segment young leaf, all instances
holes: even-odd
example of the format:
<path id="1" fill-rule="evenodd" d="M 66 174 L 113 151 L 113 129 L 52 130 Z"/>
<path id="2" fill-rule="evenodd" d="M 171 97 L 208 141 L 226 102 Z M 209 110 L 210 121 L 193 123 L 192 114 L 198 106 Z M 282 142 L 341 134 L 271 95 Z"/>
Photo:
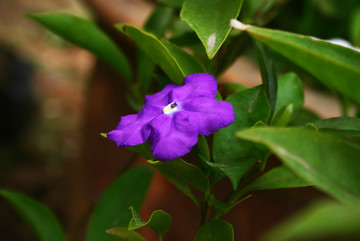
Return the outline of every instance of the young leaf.
<path id="1" fill-rule="evenodd" d="M 277 114 L 274 118 L 272 125 L 275 126 L 285 126 L 290 122 L 293 112 L 293 104 L 291 103 L 286 106 L 283 107 Z"/>
<path id="2" fill-rule="evenodd" d="M 50 211 L 50 210 L 41 204 L 20 193 L 4 189 L 0 189 L 0 195 L 8 201 L 9 203 L 22 218 L 38 237 L 42 241 L 47 241 L 51 240 L 56 241 L 65 241 L 66 238 L 62 229 L 58 221 L 54 215 Z"/>
<path id="3" fill-rule="evenodd" d="M 360 136 L 360 120 L 359 118 L 351 117 L 337 117 L 335 118 L 325 119 L 313 121 L 312 123 L 314 123 L 320 130 L 331 133 L 341 135 L 356 136 Z"/>
<path id="4" fill-rule="evenodd" d="M 183 21 L 187 22 L 190 27 L 195 31 L 205 48 L 209 59 L 213 58 L 229 34 L 231 29 L 229 25 L 230 19 L 235 18 L 239 15 L 242 3 L 242 0 L 229 0 L 225 1 L 219 0 L 186 0 L 183 5 L 181 11 L 180 16 Z"/>
<path id="5" fill-rule="evenodd" d="M 295 173 L 285 166 L 283 165 L 272 169 L 253 181 L 249 185 L 244 188 L 244 193 L 249 191 L 260 190 L 275 189 L 286 188 L 305 187 L 310 185 L 302 179 L 298 177 Z"/>
<path id="6" fill-rule="evenodd" d="M 266 29 L 242 24 L 239 29 L 244 30 L 254 38 L 262 42 L 276 52 L 286 57 L 291 61 L 300 66 L 319 79 L 325 85 L 338 91 L 358 103 L 360 103 L 360 76 L 360 51 L 355 50 L 330 43 L 330 42 L 314 38 L 282 31 Z"/>
<path id="7" fill-rule="evenodd" d="M 125 227 L 115 227 L 117 228 L 113 228 L 106 230 L 106 233 L 110 234 L 117 238 L 116 240 L 127 241 L 145 241 L 145 240 L 140 234 L 135 231 L 131 230 L 127 230 L 129 229 Z"/>
<path id="8" fill-rule="evenodd" d="M 177 84 L 181 84 L 185 76 L 197 72 L 204 72 L 203 67 L 190 55 L 181 49 L 175 47 L 169 43 L 164 40 L 163 42 L 158 39 L 153 35 L 133 26 L 120 24 L 115 26 L 121 31 L 128 35 L 132 39 L 133 39 L 139 48 L 145 53 L 150 56 L 154 63 L 158 64 L 167 75 L 171 78 L 173 82 Z"/>
<path id="9" fill-rule="evenodd" d="M 207 193 L 209 189 L 209 185 L 208 180 L 199 168 L 191 164 L 186 162 L 181 159 L 177 159 L 170 161 L 147 161 L 155 168 L 175 186 L 182 192 L 194 201 L 194 203 L 198 205 L 198 201 L 197 200 L 192 193 L 190 186 L 191 185 L 202 192 Z"/>
<path id="10" fill-rule="evenodd" d="M 236 138 L 234 134 L 237 130 L 245 129 L 253 126 L 256 122 L 261 121 L 266 123 L 268 120 L 270 112 L 270 108 L 265 94 L 261 87 L 256 87 L 251 89 L 247 89 L 229 97 L 226 101 L 233 105 L 235 114 L 235 121 L 229 126 L 220 130 L 214 134 L 213 153 L 214 162 L 212 165 L 218 168 L 226 174 L 232 182 L 234 189 L 237 187 L 239 181 L 245 172 L 249 170 L 256 160 L 256 159 L 247 156 L 254 146 L 251 142 L 246 141 Z"/>
<path id="11" fill-rule="evenodd" d="M 293 113 L 295 113 L 303 106 L 304 102 L 304 92 L 303 87 L 301 81 L 296 74 L 292 73 L 288 73 L 288 74 L 283 75 L 278 78 L 278 85 L 277 98 L 275 110 L 275 116 L 282 109 L 290 104 L 292 104 L 293 108 Z"/>
<path id="12" fill-rule="evenodd" d="M 153 173 L 151 168 L 143 166 L 135 167 L 118 177 L 107 189 L 101 198 L 91 218 L 86 239 L 86 241 L 98 241 L 117 240 L 106 234 L 105 231 L 113 227 L 120 226 L 126 226 L 131 218 L 130 214 L 128 211 L 128 207 L 132 205 L 138 210 L 139 210 L 143 202 L 151 181 Z"/>
<path id="13" fill-rule="evenodd" d="M 326 200 L 313 204 L 309 207 L 277 226 L 273 229 L 266 233 L 262 240 L 267 241 L 305 240 L 325 240 L 337 238 L 336 240 L 358 240 L 360 237 L 360 211 L 359 204 L 352 206 L 346 206 L 333 201 Z"/>
<path id="14" fill-rule="evenodd" d="M 310 130 L 307 128 L 255 128 L 242 131 L 236 133 L 236 136 L 248 140 L 260 143 L 266 146 L 270 149 L 282 160 L 285 165 L 301 178 L 344 203 L 358 203 L 360 200 L 360 191 L 359 182 L 360 164 L 359 159 L 360 153 L 360 149 L 339 139 L 321 132 Z"/>
<path id="15" fill-rule="evenodd" d="M 234 239 L 234 233 L 233 228 L 231 224 L 223 220 L 213 220 L 209 222 L 202 225 L 196 234 L 194 241 L 233 241 Z"/>
<path id="16" fill-rule="evenodd" d="M 114 68 L 130 83 L 132 77 L 131 74 L 131 68 L 125 56 L 111 39 L 100 29 L 93 23 L 87 20 L 65 14 L 53 13 L 37 13 L 35 14 L 28 14 L 27 16 L 41 24 L 48 29 L 68 41 L 91 52 Z"/>
<path id="17" fill-rule="evenodd" d="M 134 208 L 135 207 L 130 207 L 131 213 L 132 211 L 132 216 L 133 216 L 129 223 L 128 230 L 133 230 L 138 229 L 145 226 L 148 226 L 157 233 L 158 236 L 161 237 L 170 229 L 172 223 L 172 219 L 170 215 L 167 213 L 161 210 L 157 210 L 152 213 L 151 216 L 147 222 L 144 221 L 139 215 Z"/>

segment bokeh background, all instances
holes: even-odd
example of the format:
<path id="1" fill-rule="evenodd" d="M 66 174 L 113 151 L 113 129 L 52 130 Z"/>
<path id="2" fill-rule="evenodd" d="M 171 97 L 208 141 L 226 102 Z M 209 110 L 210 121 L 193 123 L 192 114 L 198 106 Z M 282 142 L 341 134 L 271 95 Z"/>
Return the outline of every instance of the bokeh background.
<path id="1" fill-rule="evenodd" d="M 92 19 L 117 41 L 130 60 L 135 58 L 135 46 L 111 26 L 115 23 L 124 22 L 141 26 L 149 15 L 155 2 L 142 0 L 34 0 L 0 0 L 0 188 L 9 188 L 26 194 L 49 207 L 61 221 L 70 241 L 83 240 L 88 220 L 95 204 L 102 192 L 116 176 L 131 165 L 146 165 L 146 161 L 124 149 L 120 149 L 99 135 L 115 127 L 120 116 L 135 112 L 127 104 L 121 78 L 109 67 L 84 50 L 66 42 L 25 17 L 25 13 L 42 12 L 61 12 Z M 281 11 L 268 26 L 327 39 L 338 37 L 352 41 L 353 1 L 318 0 L 284 1 Z M 234 224 L 236 239 L 255 240 L 262 232 L 304 207 L 322 194 L 311 188 L 259 192 L 225 217 Z M 173 215 L 174 223 L 169 233 L 165 236 L 165 240 L 191 240 L 197 230 L 200 217 L 193 204 L 162 177 L 157 172 L 141 214 L 146 220 L 154 209 L 162 209 Z M 305 106 L 325 118 L 341 115 L 341 110 L 338 100 L 325 88 L 305 74 L 306 90 Z M 0 199 L 0 239 L 6 241 L 37 240 L 31 232 L 5 201 Z M 259 71 L 253 59 L 246 56 L 238 59 L 231 68 L 218 79 L 223 82 L 239 82 L 251 87 L 261 83 Z M 225 195 L 230 186 L 226 179 L 216 187 L 218 193 Z M 152 231 L 145 229 L 143 233 L 150 240 L 155 240 Z"/>

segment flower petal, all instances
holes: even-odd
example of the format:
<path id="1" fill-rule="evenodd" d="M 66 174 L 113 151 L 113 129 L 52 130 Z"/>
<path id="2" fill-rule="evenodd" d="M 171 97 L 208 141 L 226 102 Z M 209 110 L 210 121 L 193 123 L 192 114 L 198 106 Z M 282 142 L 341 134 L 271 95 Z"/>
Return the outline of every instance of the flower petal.
<path id="1" fill-rule="evenodd" d="M 181 87 L 175 84 L 168 84 L 159 92 L 156 93 L 152 95 L 146 95 L 145 98 L 145 107 L 146 105 L 163 106 L 163 107 L 165 106 L 172 102 L 173 101 L 169 99 L 171 98 L 169 94 L 172 90 Z"/>
<path id="2" fill-rule="evenodd" d="M 182 102 L 181 105 L 182 111 L 188 118 L 191 124 L 197 127 L 199 134 L 204 135 L 208 135 L 213 133 L 224 127 L 230 125 L 235 119 L 235 115 L 232 104 L 224 101 L 218 101 L 207 98 L 201 97 L 192 98 Z"/>
<path id="3" fill-rule="evenodd" d="M 172 160 L 181 157 L 190 152 L 192 147 L 197 143 L 197 128 L 190 123 L 187 118 L 181 111 L 174 113 L 174 115 L 161 115 L 151 121 L 151 133 L 149 138 L 154 157 L 159 160 Z"/>
<path id="4" fill-rule="evenodd" d="M 212 75 L 205 73 L 196 73 L 186 76 L 184 80 L 184 84 L 182 87 L 175 89 L 171 92 L 172 100 L 176 100 L 180 101 L 188 98 L 201 97 L 206 97 L 214 100 L 217 92 L 217 84 L 216 80 Z"/>
<path id="5" fill-rule="evenodd" d="M 162 113 L 162 109 L 158 107 L 150 106 L 144 106 L 141 111 L 137 114 L 129 115 L 122 117 L 116 129 L 107 133 L 107 138 L 112 141 L 116 142 L 118 147 L 133 146 L 144 143 L 149 136 L 151 129 L 149 125 L 149 122 Z"/>

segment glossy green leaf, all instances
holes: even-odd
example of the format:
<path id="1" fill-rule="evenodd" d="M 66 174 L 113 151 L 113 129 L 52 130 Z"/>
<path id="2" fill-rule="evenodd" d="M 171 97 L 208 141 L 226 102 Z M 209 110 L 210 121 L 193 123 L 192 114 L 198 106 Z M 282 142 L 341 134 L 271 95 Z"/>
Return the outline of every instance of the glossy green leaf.
<path id="1" fill-rule="evenodd" d="M 281 31 L 262 28 L 251 26 L 245 26 L 244 30 L 252 36 L 265 44 L 278 53 L 286 57 L 291 61 L 305 69 L 327 86 L 336 90 L 360 104 L 360 95 L 358 94 L 360 91 L 360 52 L 355 50 L 330 43 L 327 41 L 316 39 L 315 38 Z"/>
<path id="2" fill-rule="evenodd" d="M 337 199 L 345 203 L 358 203 L 360 200 L 360 188 L 359 183 L 360 164 L 359 159 L 360 153 L 360 149 L 339 139 L 321 132 L 311 130 L 307 128 L 253 128 L 236 133 L 237 137 L 260 143 L 266 146 L 280 158 L 286 166 L 292 170 L 296 175 Z"/>
<path id="3" fill-rule="evenodd" d="M 208 180 L 200 169 L 194 165 L 186 162 L 181 159 L 177 159 L 170 161 L 147 161 L 155 168 L 175 186 L 182 192 L 194 201 L 195 204 L 198 204 L 198 202 L 192 193 L 190 185 L 203 192 L 207 193 L 209 189 L 209 185 Z"/>
<path id="4" fill-rule="evenodd" d="M 275 110 L 277 96 L 278 82 L 276 74 L 275 66 L 270 55 L 269 51 L 265 45 L 259 41 L 255 39 L 254 40 L 254 47 L 257 55 L 258 63 L 261 75 L 264 90 L 266 94 L 270 104 L 271 113 L 270 114 L 270 118 L 272 118 L 274 114 Z"/>
<path id="5" fill-rule="evenodd" d="M 242 3 L 242 0 L 229 0 L 225 1 L 219 0 L 186 0 L 183 5 L 181 11 L 180 16 L 183 21 L 187 22 L 190 27 L 195 31 L 206 50 L 207 55 L 210 59 L 213 58 L 229 34 L 231 29 L 229 25 L 230 19 L 235 18 L 239 15 Z"/>
<path id="6" fill-rule="evenodd" d="M 0 189 L 0 195 L 8 201 L 9 203 L 22 218 L 32 230 L 38 237 L 42 241 L 50 241 L 48 240 L 57 241 L 65 241 L 66 238 L 62 229 L 58 221 L 55 216 L 51 213 L 49 209 L 41 204 L 20 193 L 4 189 Z"/>
<path id="7" fill-rule="evenodd" d="M 202 225 L 196 234 L 194 241 L 233 241 L 234 239 L 234 233 L 233 228 L 231 224 L 223 220 L 213 220 L 209 222 Z"/>
<path id="8" fill-rule="evenodd" d="M 131 230 L 137 229 L 145 226 L 149 226 L 154 232 L 156 232 L 159 237 L 162 237 L 170 228 L 172 224 L 172 220 L 171 216 L 167 213 L 161 210 L 157 210 L 152 213 L 151 216 L 147 222 L 144 221 L 139 215 L 133 207 L 130 207 L 130 208 L 132 215 L 132 219 L 131 219 L 129 224 L 128 229 Z"/>
<path id="9" fill-rule="evenodd" d="M 278 88 L 276 105 L 275 110 L 275 114 L 276 114 L 282 109 L 290 104 L 292 104 L 293 112 L 295 113 L 296 112 L 303 106 L 304 102 L 304 92 L 303 87 L 301 81 L 296 74 L 292 73 L 288 73 L 288 74 L 283 75 L 278 78 Z"/>
<path id="10" fill-rule="evenodd" d="M 28 14 L 27 16 L 36 21 L 59 36 L 70 42 L 91 52 L 114 68 L 126 79 L 130 82 L 132 77 L 130 66 L 125 56 L 122 52 L 110 38 L 99 28 L 93 23 L 87 20 L 65 14 L 53 13 L 38 13 L 34 14 Z"/>
<path id="11" fill-rule="evenodd" d="M 164 37 L 166 31 L 169 25 L 172 20 L 174 9 L 170 7 L 160 5 L 155 8 L 150 16 L 147 20 L 144 27 L 146 31 L 152 33 L 159 38 Z M 139 50 L 137 58 L 137 78 L 139 85 L 140 90 L 141 88 L 141 98 L 143 98 L 143 95 L 148 94 L 152 82 L 153 76 L 156 66 L 153 60 L 147 55 Z"/>
<path id="12" fill-rule="evenodd" d="M 350 117 L 338 117 L 334 118 L 317 120 L 312 122 L 313 123 L 322 131 L 340 135 L 356 136 L 360 136 L 360 118 Z"/>
<path id="13" fill-rule="evenodd" d="M 106 230 L 106 234 L 107 233 L 117 238 L 114 240 L 127 241 L 145 241 L 145 240 L 140 234 L 135 231 L 131 230 L 127 230 L 129 229 L 125 227 L 115 227 L 117 228 L 113 228 Z"/>
<path id="14" fill-rule="evenodd" d="M 247 89 L 229 97 L 226 101 L 233 105 L 235 114 L 235 120 L 231 125 L 220 130 L 214 134 L 213 151 L 213 155 L 214 161 L 213 166 L 218 168 L 226 174 L 232 182 L 234 188 L 236 188 L 239 181 L 245 172 L 249 170 L 256 160 L 254 157 L 248 157 L 254 145 L 250 142 L 236 138 L 234 134 L 237 130 L 245 129 L 251 127 L 259 121 L 267 123 L 270 112 L 270 108 L 265 94 L 261 86 L 250 89 Z"/>
<path id="15" fill-rule="evenodd" d="M 133 168 L 119 176 L 107 189 L 102 196 L 97 206 L 92 215 L 89 226 L 86 241 L 99 241 L 116 240 L 115 238 L 105 233 L 105 230 L 119 226 L 127 226 L 130 219 L 131 219 L 131 215 L 128 210 L 128 206 L 134 206 L 136 210 L 139 210 L 142 205 L 151 181 L 153 173 L 151 168 L 143 166 Z"/>
<path id="16" fill-rule="evenodd" d="M 204 70 L 200 64 L 196 60 L 192 58 L 192 56 L 181 49 L 165 41 L 166 40 L 161 41 L 152 34 L 146 32 L 136 27 L 129 25 L 124 25 L 120 24 L 115 26 L 121 31 L 128 35 L 132 39 L 135 41 L 136 45 L 154 61 L 154 63 L 158 64 L 162 69 L 170 78 L 174 83 L 181 84 L 185 76 L 197 72 L 204 72 Z"/>
<path id="17" fill-rule="evenodd" d="M 253 181 L 245 188 L 244 192 L 251 191 L 259 190 L 274 189 L 286 188 L 305 187 L 310 185 L 302 179 L 298 177 L 295 173 L 285 166 L 281 164 L 281 166 L 271 169 L 261 176 Z"/>
<path id="18" fill-rule="evenodd" d="M 306 240 L 332 240 L 336 237 L 336 240 L 356 240 L 360 239 L 360 205 L 346 206 L 333 201 L 320 201 L 322 202 L 317 202 L 274 228 L 267 233 L 261 240 L 266 241 Z"/>

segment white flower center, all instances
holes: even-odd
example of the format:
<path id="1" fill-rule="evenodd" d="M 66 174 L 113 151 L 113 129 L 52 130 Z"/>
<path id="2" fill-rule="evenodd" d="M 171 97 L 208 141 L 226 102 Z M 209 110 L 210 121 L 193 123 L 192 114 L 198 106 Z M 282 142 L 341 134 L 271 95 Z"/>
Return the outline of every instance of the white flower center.
<path id="1" fill-rule="evenodd" d="M 178 110 L 178 104 L 175 102 L 173 102 L 169 104 L 163 108 L 163 113 L 166 114 L 170 114 Z"/>

